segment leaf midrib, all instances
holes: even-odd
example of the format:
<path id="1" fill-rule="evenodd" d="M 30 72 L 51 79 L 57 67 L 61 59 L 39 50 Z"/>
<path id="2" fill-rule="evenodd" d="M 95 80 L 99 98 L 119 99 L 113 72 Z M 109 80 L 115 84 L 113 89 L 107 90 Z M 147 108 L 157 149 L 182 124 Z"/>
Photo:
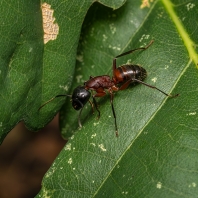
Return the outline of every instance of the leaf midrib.
<path id="1" fill-rule="evenodd" d="M 173 22 L 176 27 L 177 30 L 179 35 L 180 35 L 189 54 L 190 59 L 194 62 L 198 69 L 198 64 L 197 66 L 198 60 L 198 56 L 196 52 L 194 47 L 193 46 L 195 45 L 193 41 L 191 39 L 189 35 L 178 16 L 177 16 L 175 11 L 173 5 L 170 0 L 162 0 L 162 4 L 163 3 L 166 10 Z"/>

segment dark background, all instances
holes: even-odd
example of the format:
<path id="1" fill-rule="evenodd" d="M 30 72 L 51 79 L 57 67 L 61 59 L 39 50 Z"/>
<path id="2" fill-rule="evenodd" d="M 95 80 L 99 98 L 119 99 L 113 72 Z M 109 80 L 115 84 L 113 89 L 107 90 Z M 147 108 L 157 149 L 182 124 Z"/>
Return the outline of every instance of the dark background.
<path id="1" fill-rule="evenodd" d="M 37 132 L 32 132 L 27 130 L 22 121 L 9 133 L 0 147 L 0 177 L 1 175 L 0 184 L 0 198 L 30 198 L 35 196 L 39 191 L 41 187 L 42 178 L 56 157 L 63 147 L 65 145 L 66 141 L 62 139 L 59 131 L 58 122 L 58 114 L 45 128 Z"/>

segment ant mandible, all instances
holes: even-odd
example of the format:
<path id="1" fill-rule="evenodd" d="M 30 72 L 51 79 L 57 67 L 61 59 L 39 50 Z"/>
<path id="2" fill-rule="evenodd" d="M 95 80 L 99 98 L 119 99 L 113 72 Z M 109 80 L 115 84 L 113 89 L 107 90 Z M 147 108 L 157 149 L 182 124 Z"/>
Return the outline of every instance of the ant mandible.
<path id="1" fill-rule="evenodd" d="M 117 67 L 116 64 L 116 59 L 120 57 L 124 56 L 138 50 L 146 50 L 155 41 L 151 40 L 149 44 L 147 46 L 131 50 L 123 53 L 117 56 L 113 59 L 113 77 L 111 78 L 110 76 L 106 75 L 99 76 L 93 77 L 91 75 L 89 80 L 85 82 L 83 86 L 79 86 L 75 88 L 72 95 L 58 95 L 43 104 L 39 109 L 39 110 L 45 105 L 55 99 L 55 98 L 64 96 L 65 97 L 71 97 L 72 105 L 75 110 L 80 110 L 78 118 L 78 123 L 80 127 L 82 127 L 81 123 L 80 118 L 81 113 L 84 106 L 88 101 L 91 105 L 93 111 L 94 105 L 98 113 L 98 118 L 100 118 L 100 112 L 98 108 L 97 103 L 95 99 L 97 97 L 102 97 L 106 95 L 106 91 L 109 92 L 110 96 L 110 101 L 114 118 L 116 136 L 118 136 L 118 132 L 116 116 L 113 104 L 114 94 L 112 92 L 126 89 L 129 85 L 129 84 L 133 82 L 140 83 L 149 87 L 157 90 L 169 97 L 175 97 L 179 95 L 180 94 L 172 95 L 168 94 L 156 87 L 143 82 L 147 75 L 146 70 L 142 67 L 138 65 L 129 64 L 125 64 L 121 66 Z M 95 94 L 90 94 L 92 93 L 88 90 L 95 91 Z M 90 100 L 91 95 L 92 95 L 93 103 Z"/>

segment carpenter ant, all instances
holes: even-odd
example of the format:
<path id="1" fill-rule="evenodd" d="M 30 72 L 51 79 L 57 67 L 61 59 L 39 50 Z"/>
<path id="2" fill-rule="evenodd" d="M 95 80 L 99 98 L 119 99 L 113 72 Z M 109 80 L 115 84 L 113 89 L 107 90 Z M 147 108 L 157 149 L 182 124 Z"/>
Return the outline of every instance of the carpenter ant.
<path id="1" fill-rule="evenodd" d="M 143 47 L 131 50 L 123 53 L 117 56 L 113 59 L 113 77 L 111 78 L 110 76 L 106 75 L 99 76 L 93 77 L 91 75 L 89 80 L 85 82 L 83 86 L 79 86 L 75 88 L 72 95 L 58 95 L 48 101 L 42 105 L 39 109 L 39 110 L 45 105 L 53 100 L 58 97 L 65 96 L 71 97 L 72 105 L 75 110 L 80 110 L 78 118 L 78 122 L 80 127 L 82 127 L 81 123 L 80 118 L 81 113 L 84 106 L 88 101 L 91 105 L 93 111 L 94 105 L 98 113 L 98 118 L 100 118 L 100 112 L 97 105 L 95 98 L 96 97 L 102 97 L 106 95 L 106 91 L 109 92 L 110 96 L 110 101 L 114 118 L 116 136 L 118 136 L 118 131 L 115 110 L 114 111 L 113 100 L 114 96 L 113 92 L 126 89 L 129 85 L 129 84 L 133 82 L 136 83 L 140 83 L 149 87 L 157 90 L 169 97 L 175 97 L 179 95 L 180 94 L 172 95 L 168 94 L 154 86 L 148 84 L 142 81 L 146 78 L 147 75 L 146 70 L 142 67 L 138 65 L 129 64 L 125 64 L 121 66 L 117 67 L 116 64 L 116 59 L 120 57 L 124 56 L 138 50 L 146 50 L 153 43 L 152 39 L 149 44 L 145 47 Z M 89 90 L 94 91 L 95 91 L 95 94 L 91 94 Z M 91 95 L 92 96 L 93 102 L 93 104 L 90 100 Z"/>

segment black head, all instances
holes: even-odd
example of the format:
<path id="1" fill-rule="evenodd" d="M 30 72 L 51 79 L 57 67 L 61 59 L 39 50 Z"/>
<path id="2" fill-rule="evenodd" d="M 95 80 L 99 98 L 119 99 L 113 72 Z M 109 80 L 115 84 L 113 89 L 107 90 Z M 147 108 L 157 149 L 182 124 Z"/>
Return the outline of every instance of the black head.
<path id="1" fill-rule="evenodd" d="M 78 87 L 74 89 L 72 96 L 72 105 L 75 110 L 79 110 L 82 109 L 85 104 L 89 101 L 91 94 L 88 90 L 86 90 L 84 86 L 78 86 Z"/>

